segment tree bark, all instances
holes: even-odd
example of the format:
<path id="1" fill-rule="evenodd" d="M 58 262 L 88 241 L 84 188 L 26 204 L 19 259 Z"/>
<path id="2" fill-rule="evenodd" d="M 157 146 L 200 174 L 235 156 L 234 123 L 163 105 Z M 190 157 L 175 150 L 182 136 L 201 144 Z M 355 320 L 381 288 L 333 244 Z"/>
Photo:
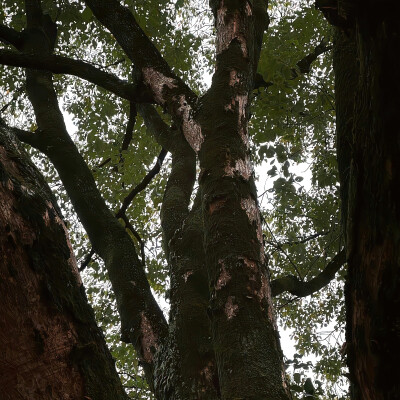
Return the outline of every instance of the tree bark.
<path id="1" fill-rule="evenodd" d="M 1 302 L 0 325 L 0 376 L 1 398 L 6 400 L 21 399 L 127 399 L 115 369 L 114 362 L 105 343 L 102 332 L 96 325 L 93 312 L 88 304 L 62 217 L 54 198 L 43 178 L 31 162 L 16 138 L 4 126 L 0 125 L 0 284 Z"/>
<path id="2" fill-rule="evenodd" d="M 333 1 L 329 9 L 332 21 L 336 21 L 342 31 L 339 46 L 335 51 L 336 87 L 338 141 L 345 137 L 344 147 L 338 147 L 339 168 L 342 160 L 341 177 L 342 191 L 348 199 L 342 202 L 342 213 L 345 217 L 347 234 L 346 239 L 348 266 L 348 275 L 346 284 L 347 338 L 347 351 L 353 400 L 400 399 L 399 367 L 398 358 L 400 352 L 400 194 L 400 151 L 398 115 L 400 104 L 399 96 L 400 86 L 397 73 L 400 67 L 397 51 L 400 47 L 400 29 L 397 18 L 399 7 L 398 1 L 340 2 Z M 344 90 L 345 73 L 353 70 L 356 63 L 357 69 L 353 82 Z M 350 61 L 345 69 L 343 62 L 346 58 Z M 353 49 L 349 53 L 349 44 Z"/>
<path id="3" fill-rule="evenodd" d="M 247 124 L 249 117 L 249 106 L 263 34 L 268 22 L 265 3 L 260 1 L 249 1 L 239 2 L 223 0 L 210 2 L 214 13 L 216 29 L 216 67 L 211 88 L 201 100 L 197 118 L 203 138 L 198 152 L 201 170 L 199 181 L 202 198 L 202 206 L 204 225 L 204 244 L 211 296 L 209 309 L 211 320 L 212 335 L 222 399 L 288 399 L 290 395 L 286 385 L 278 333 L 272 304 L 269 278 L 264 258 L 262 230 L 256 191 L 249 154 Z"/>

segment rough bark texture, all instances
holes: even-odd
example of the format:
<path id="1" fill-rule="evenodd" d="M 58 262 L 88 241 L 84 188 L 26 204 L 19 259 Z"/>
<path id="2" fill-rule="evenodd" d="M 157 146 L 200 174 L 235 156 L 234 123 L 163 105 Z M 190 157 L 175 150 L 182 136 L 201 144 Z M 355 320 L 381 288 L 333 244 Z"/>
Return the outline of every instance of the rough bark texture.
<path id="1" fill-rule="evenodd" d="M 232 0 L 210 1 L 216 23 L 216 70 L 210 91 L 201 99 L 176 75 L 137 23 L 132 13 L 117 0 L 85 0 L 102 24 L 109 29 L 135 67 L 134 74 L 141 83 L 141 98 L 132 87 L 85 65 L 52 56 L 55 39 L 55 27 L 41 11 L 40 0 L 26 0 L 27 26 L 23 37 L 7 29 L 0 30 L 0 34 L 23 54 L 3 53 L 0 57 L 12 54 L 11 64 L 43 69 L 43 59 L 50 63 L 48 71 L 27 70 L 27 92 L 35 111 L 38 129 L 34 134 L 16 131 L 20 137 L 46 154 L 56 167 L 78 215 L 88 234 L 94 249 L 104 260 L 116 297 L 121 319 L 123 338 L 135 346 L 145 370 L 147 379 L 157 398 L 161 400 L 267 399 L 286 400 L 290 397 L 285 381 L 281 350 L 272 304 L 269 277 L 264 258 L 262 231 L 248 143 L 249 108 L 264 31 L 269 23 L 264 0 Z M 171 303 L 170 322 L 168 327 L 151 294 L 147 280 L 132 241 L 102 199 L 90 172 L 66 131 L 49 71 L 73 73 L 103 86 L 125 98 L 149 101 L 148 95 L 171 116 L 174 128 L 168 128 L 152 106 L 141 104 L 137 108 L 157 142 L 172 154 L 172 167 L 162 204 L 161 223 L 171 282 L 170 299 Z M 199 188 L 194 204 L 190 208 L 196 174 L 196 156 L 200 162 Z"/>
<path id="2" fill-rule="evenodd" d="M 397 1 L 371 2 L 346 1 L 337 3 L 329 12 L 339 14 L 335 19 L 343 31 L 336 54 L 338 138 L 349 138 L 349 129 L 351 129 L 350 162 L 345 161 L 341 173 L 341 179 L 346 191 L 348 186 L 348 201 L 342 201 L 343 214 L 347 216 L 347 242 L 348 272 L 346 292 L 347 324 L 347 350 L 353 399 L 361 400 L 380 399 L 400 399 L 399 369 L 398 356 L 400 352 L 400 177 L 400 151 L 398 114 L 400 106 L 399 96 L 400 86 L 396 76 L 400 66 L 397 50 L 400 46 L 400 28 L 398 22 L 399 5 Z M 349 92 L 346 99 L 344 85 L 346 78 L 342 61 L 351 56 L 348 52 L 349 42 L 353 36 L 355 40 L 355 51 L 351 50 L 353 57 L 347 67 L 348 74 L 358 62 L 357 80 L 346 89 L 351 92 L 355 86 L 355 98 Z M 348 160 L 349 154 L 339 149 L 339 159 Z M 344 174 L 350 165 L 349 178 Z M 354 99 L 353 115 L 350 109 Z"/>
<path id="3" fill-rule="evenodd" d="M 102 333 L 95 323 L 94 315 L 88 304 L 62 217 L 47 185 L 13 135 L 0 124 L 0 286 L 1 300 L 0 323 L 0 376 L 1 398 L 5 400 L 24 399 L 82 399 L 86 396 L 93 399 L 127 399 L 115 370 L 114 362 L 105 344 Z"/>
<path id="4" fill-rule="evenodd" d="M 149 284 L 131 238 L 109 209 L 97 188 L 91 172 L 67 132 L 54 88 L 51 73 L 44 71 L 26 70 L 26 90 L 34 109 L 38 128 L 37 132 L 26 136 L 25 140 L 47 155 L 56 168 L 74 207 L 90 239 L 94 249 L 103 259 L 116 296 L 118 310 L 121 317 L 122 339 L 134 345 L 146 374 L 150 385 L 152 384 L 153 356 L 167 331 L 167 324 L 160 309 L 151 293 Z M 32 0 L 26 2 L 28 24 L 22 50 L 28 53 L 50 55 L 53 49 L 50 45 L 52 32 L 45 23 L 46 17 L 42 12 L 38 1 Z"/>
<path id="5" fill-rule="evenodd" d="M 210 313 L 213 342 L 222 399 L 287 399 L 289 395 L 286 389 L 278 334 L 272 305 L 269 278 L 265 263 L 260 218 L 251 162 L 249 158 L 247 125 L 250 96 L 253 86 L 263 32 L 267 25 L 266 5 L 260 2 L 222 0 L 211 2 L 215 18 L 216 30 L 216 68 L 211 89 L 200 101 L 198 119 L 204 139 L 199 152 L 201 172 L 199 182 L 202 193 L 202 204 L 204 227 L 204 244 L 211 296 L 210 303 Z"/>

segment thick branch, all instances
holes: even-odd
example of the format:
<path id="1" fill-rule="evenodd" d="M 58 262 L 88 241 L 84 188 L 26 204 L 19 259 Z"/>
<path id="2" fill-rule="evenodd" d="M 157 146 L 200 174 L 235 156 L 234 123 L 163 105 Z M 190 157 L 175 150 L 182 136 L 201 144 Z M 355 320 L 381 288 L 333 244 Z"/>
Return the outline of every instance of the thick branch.
<path id="1" fill-rule="evenodd" d="M 120 152 L 125 151 L 127 150 L 131 141 L 133 136 L 133 132 L 136 121 L 137 113 L 136 105 L 135 103 L 131 101 L 130 104 L 129 113 L 129 117 L 123 141 Z"/>
<path id="2" fill-rule="evenodd" d="M 161 212 L 161 223 L 163 230 L 164 246 L 168 256 L 168 245 L 176 231 L 181 228 L 184 220 L 188 216 L 190 199 L 192 192 L 196 176 L 196 157 L 195 153 L 186 141 L 180 131 L 167 126 L 153 106 L 142 104 L 138 106 L 138 110 L 141 114 L 148 130 L 155 138 L 157 142 L 163 145 L 172 155 L 172 163 L 171 170 L 164 195 Z"/>
<path id="3" fill-rule="evenodd" d="M 17 48 L 21 47 L 22 36 L 20 33 L 13 29 L 2 24 L 0 24 L 0 41 L 6 44 L 10 44 Z"/>
<path id="4" fill-rule="evenodd" d="M 195 119 L 194 112 L 197 106 L 197 96 L 172 70 L 154 45 L 145 34 L 136 21 L 133 15 L 128 8 L 123 6 L 116 0 L 85 0 L 86 4 L 90 7 L 96 17 L 114 36 L 127 55 L 135 65 L 136 73 L 140 75 L 145 85 L 152 91 L 154 101 L 158 104 L 163 106 L 175 120 L 181 129 L 187 141 L 195 151 L 199 151 L 204 138 L 198 123 Z"/>
<path id="5" fill-rule="evenodd" d="M 298 69 L 298 72 L 296 68 L 292 69 L 293 78 L 295 78 L 301 74 L 308 74 L 311 69 L 311 64 L 322 54 L 332 49 L 334 47 L 331 45 L 327 45 L 324 38 L 320 43 L 316 46 L 314 50 L 295 64 Z"/>
<path id="6" fill-rule="evenodd" d="M 298 297 L 305 297 L 318 291 L 328 284 L 346 261 L 346 254 L 344 248 L 332 259 L 321 273 L 309 281 L 305 282 L 300 280 L 292 275 L 291 275 L 271 281 L 271 292 L 274 297 L 279 295 L 286 291 Z"/>
<path id="7" fill-rule="evenodd" d="M 74 207 L 87 233 L 95 251 L 103 259 L 116 296 L 118 310 L 121 317 L 122 340 L 133 343 L 140 357 L 150 385 L 153 380 L 153 356 L 161 341 L 167 334 L 168 327 L 162 312 L 152 294 L 142 265 L 137 255 L 134 244 L 127 232 L 108 208 L 97 187 L 90 170 L 68 134 L 58 103 L 50 73 L 27 69 L 27 92 L 35 112 L 38 129 L 37 147 L 48 156 L 56 168 Z M 40 41 L 37 45 L 42 46 Z"/>
<path id="8" fill-rule="evenodd" d="M 49 71 L 58 74 L 67 74 L 76 76 L 95 84 L 113 93 L 122 98 L 137 102 L 147 102 L 151 101 L 151 95 L 147 92 L 145 88 L 140 85 L 132 84 L 120 79 L 114 75 L 101 70 L 86 62 L 72 59 L 67 57 L 49 54 L 45 55 L 24 54 L 8 50 L 0 50 L 0 63 L 5 65 Z"/>

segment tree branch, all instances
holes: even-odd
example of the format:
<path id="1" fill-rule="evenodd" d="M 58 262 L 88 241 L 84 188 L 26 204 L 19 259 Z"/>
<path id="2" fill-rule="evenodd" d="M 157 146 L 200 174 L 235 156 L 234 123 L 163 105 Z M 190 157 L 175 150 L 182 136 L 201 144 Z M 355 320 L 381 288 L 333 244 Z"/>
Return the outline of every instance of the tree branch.
<path id="1" fill-rule="evenodd" d="M 127 55 L 135 65 L 136 73 L 140 75 L 145 85 L 152 91 L 154 102 L 164 107 L 179 125 L 187 141 L 195 151 L 199 151 L 204 138 L 199 124 L 195 119 L 194 112 L 197 107 L 197 96 L 172 70 L 155 46 L 145 34 L 136 21 L 133 15 L 127 7 L 122 6 L 118 0 L 85 0 L 86 4 L 90 7 L 93 13 L 98 19 L 114 36 Z"/>
<path id="2" fill-rule="evenodd" d="M 94 250 L 104 261 L 116 297 L 118 310 L 121 318 L 122 339 L 133 344 L 140 358 L 150 386 L 153 382 L 153 357 L 162 340 L 167 336 L 168 328 L 162 311 L 153 297 L 145 272 L 137 255 L 135 246 L 130 236 L 108 208 L 97 187 L 91 172 L 68 134 L 53 85 L 51 73 L 27 69 L 27 92 L 35 112 L 38 129 L 37 148 L 47 155 L 56 168 L 74 207 L 88 235 Z M 43 40 L 31 44 L 33 51 L 43 51 Z"/>
<path id="3" fill-rule="evenodd" d="M 331 45 L 327 45 L 324 37 L 320 43 L 316 46 L 314 50 L 296 63 L 296 68 L 292 69 L 293 78 L 299 77 L 299 74 L 308 74 L 311 69 L 311 64 L 322 54 L 332 49 L 334 47 Z"/>
<path id="4" fill-rule="evenodd" d="M 24 54 L 9 50 L 0 50 L 0 63 L 6 65 L 17 67 L 21 67 L 33 69 L 50 71 L 56 74 L 66 74 L 73 75 L 97 85 L 113 93 L 122 98 L 136 102 L 149 102 L 153 99 L 151 95 L 141 83 L 137 84 L 132 84 L 125 81 L 110 73 L 101 70 L 86 62 L 77 60 L 62 56 L 50 54 L 46 55 Z"/>
<path id="5" fill-rule="evenodd" d="M 334 277 L 336 273 L 346 261 L 346 251 L 343 249 L 328 263 L 324 270 L 311 280 L 306 282 L 300 280 L 292 275 L 276 279 L 271 282 L 271 290 L 273 298 L 287 291 L 293 295 L 300 297 L 305 297 L 318 291 L 329 283 Z"/>
<path id="6" fill-rule="evenodd" d="M 22 41 L 22 34 L 13 29 L 9 27 L 2 24 L 0 24 L 0 41 L 6 44 L 8 44 L 12 45 L 16 48 L 20 48 Z"/>
<path id="7" fill-rule="evenodd" d="M 137 194 L 144 190 L 155 176 L 159 172 L 166 155 L 168 151 L 162 149 L 160 153 L 157 158 L 156 162 L 152 168 L 138 185 L 136 185 L 124 199 L 120 209 L 116 214 L 116 218 L 122 218 L 130 204 Z"/>
<path id="8" fill-rule="evenodd" d="M 322 54 L 332 49 L 334 47 L 331 45 L 327 45 L 324 37 L 320 43 L 316 46 L 312 52 L 307 55 L 297 62 L 295 67 L 291 69 L 292 79 L 299 77 L 304 74 L 308 74 L 311 70 L 311 66 L 314 61 Z M 273 85 L 273 82 L 267 82 L 263 79 L 262 75 L 257 73 L 254 86 L 254 90 L 263 87 L 267 88 Z"/>
<path id="9" fill-rule="evenodd" d="M 170 128 L 162 119 L 154 107 L 148 104 L 139 104 L 138 109 L 144 120 L 147 129 L 155 138 L 157 142 L 171 152 L 172 158 L 171 170 L 164 195 L 161 211 L 161 223 L 163 231 L 164 247 L 168 257 L 169 251 L 168 249 L 169 243 L 176 231 L 180 229 L 189 212 L 189 208 L 190 198 L 196 177 L 196 154 L 184 138 L 180 130 Z"/>

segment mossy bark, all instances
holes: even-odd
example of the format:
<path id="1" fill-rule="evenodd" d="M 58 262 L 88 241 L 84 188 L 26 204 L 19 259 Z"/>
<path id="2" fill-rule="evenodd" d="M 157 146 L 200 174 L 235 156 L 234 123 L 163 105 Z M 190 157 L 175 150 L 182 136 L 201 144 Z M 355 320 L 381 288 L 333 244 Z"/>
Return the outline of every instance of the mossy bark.
<path id="1" fill-rule="evenodd" d="M 52 399 L 59 398 L 80 399 L 84 398 L 101 399 L 127 399 L 115 369 L 114 362 L 105 343 L 102 332 L 96 325 L 93 312 L 88 304 L 62 217 L 54 198 L 43 178 L 31 162 L 16 138 L 5 127 L 0 125 L 0 286 L 1 299 L 0 322 L 0 383 L 2 399 Z"/>

